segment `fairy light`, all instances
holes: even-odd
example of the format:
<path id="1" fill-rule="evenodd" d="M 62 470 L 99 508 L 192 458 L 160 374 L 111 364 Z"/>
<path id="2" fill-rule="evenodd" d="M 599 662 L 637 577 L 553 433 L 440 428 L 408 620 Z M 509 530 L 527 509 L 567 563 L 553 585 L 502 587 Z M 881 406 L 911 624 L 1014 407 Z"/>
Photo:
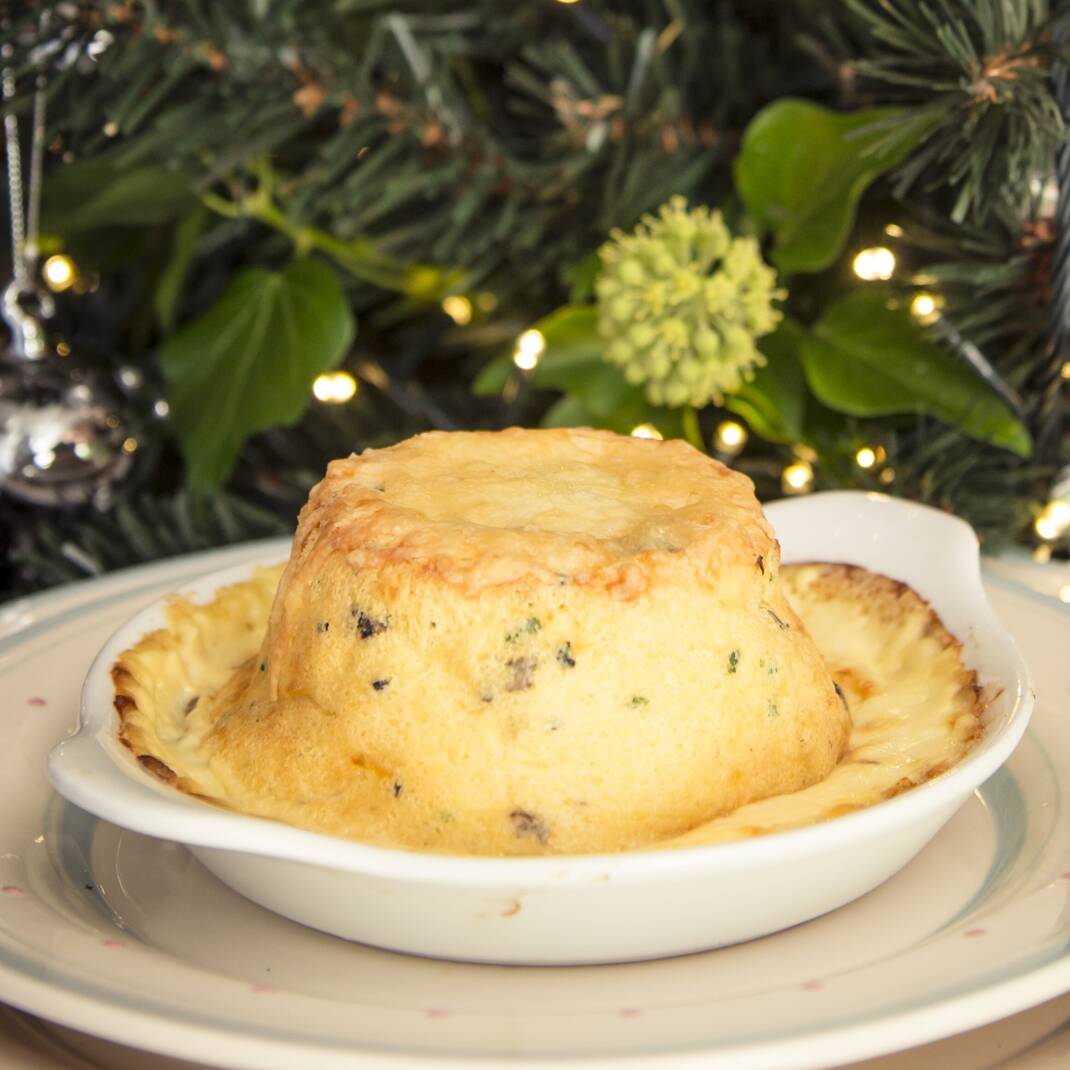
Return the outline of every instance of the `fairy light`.
<path id="1" fill-rule="evenodd" d="M 867 281 L 889 280 L 894 273 L 896 262 L 895 254 L 887 247 L 879 246 L 861 250 L 855 257 L 852 264 L 853 271 L 860 278 Z"/>
<path id="2" fill-rule="evenodd" d="M 855 461 L 860 468 L 868 470 L 872 468 L 876 463 L 877 458 L 875 450 L 869 447 L 863 447 L 856 452 Z"/>
<path id="3" fill-rule="evenodd" d="M 321 402 L 328 404 L 342 404 L 352 399 L 358 391 L 357 379 L 347 371 L 335 371 L 319 375 L 313 382 L 312 391 L 315 398 Z"/>
<path id="4" fill-rule="evenodd" d="M 735 421 L 722 421 L 715 430 L 715 444 L 718 451 L 731 456 L 738 454 L 744 447 L 748 438 L 747 430 L 739 423 Z"/>
<path id="5" fill-rule="evenodd" d="M 442 300 L 441 305 L 443 312 L 451 318 L 456 325 L 461 326 L 467 325 L 472 320 L 472 303 L 467 297 L 459 295 L 451 295 Z"/>
<path id="6" fill-rule="evenodd" d="M 530 328 L 518 336 L 512 362 L 521 370 L 530 371 L 536 367 L 546 347 L 545 337 L 538 329 Z"/>
<path id="7" fill-rule="evenodd" d="M 477 307 L 484 312 L 493 312 L 498 304 L 498 299 L 494 293 L 485 290 L 477 295 L 475 301 Z"/>
<path id="8" fill-rule="evenodd" d="M 1051 541 L 1057 538 L 1059 533 L 1058 527 L 1053 520 L 1049 517 L 1042 515 L 1036 519 L 1034 526 L 1036 532 L 1038 536 L 1047 541 Z"/>
<path id="9" fill-rule="evenodd" d="M 812 487 L 814 479 L 814 471 L 812 465 L 806 461 L 797 461 L 785 467 L 782 473 L 782 489 L 785 494 L 797 495 L 807 493 Z"/>
<path id="10" fill-rule="evenodd" d="M 891 223 L 885 226 L 884 231 L 889 237 L 898 238 L 902 238 L 904 234 L 903 228 L 897 224 Z"/>
<path id="11" fill-rule="evenodd" d="M 633 427 L 630 433 L 632 437 L 654 440 L 663 440 L 663 435 L 652 423 L 643 423 Z"/>
<path id="12" fill-rule="evenodd" d="M 881 484 L 885 485 L 889 485 L 896 479 L 896 473 L 894 468 L 888 467 L 881 470 L 878 475 L 878 478 Z"/>
<path id="13" fill-rule="evenodd" d="M 931 293 L 922 291 L 917 293 L 912 299 L 910 309 L 913 316 L 922 323 L 927 325 L 936 321 L 939 317 L 943 302 L 939 297 Z"/>
<path id="14" fill-rule="evenodd" d="M 49 288 L 56 292 L 61 292 L 70 288 L 74 283 L 76 276 L 76 270 L 73 260 L 65 254 L 56 254 L 49 257 L 44 263 L 42 270 L 43 277 Z"/>
<path id="15" fill-rule="evenodd" d="M 136 452 L 139 447 L 139 441 L 134 437 L 131 436 L 124 439 L 121 446 L 123 453 L 130 455 Z"/>
<path id="16" fill-rule="evenodd" d="M 1070 526 L 1070 502 L 1059 499 L 1054 499 L 1048 503 L 1034 522 L 1034 529 L 1037 535 L 1046 541 L 1054 541 L 1064 534 Z"/>
<path id="17" fill-rule="evenodd" d="M 1061 366 L 1060 373 L 1061 378 L 1065 380 L 1070 380 L 1070 360 Z"/>
<path id="18" fill-rule="evenodd" d="M 1064 529 L 1070 525 L 1070 502 L 1060 499 L 1053 499 L 1046 508 L 1046 511 L 1059 526 Z"/>

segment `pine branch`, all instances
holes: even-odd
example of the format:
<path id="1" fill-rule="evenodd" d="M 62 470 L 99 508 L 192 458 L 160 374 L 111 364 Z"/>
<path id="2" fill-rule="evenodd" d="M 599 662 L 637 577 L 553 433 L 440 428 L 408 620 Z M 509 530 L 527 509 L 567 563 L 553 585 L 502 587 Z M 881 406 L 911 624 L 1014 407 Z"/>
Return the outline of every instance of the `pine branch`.
<path id="1" fill-rule="evenodd" d="M 725 3 L 712 12 L 699 0 L 611 3 L 595 0 L 570 10 L 536 0 L 516 4 L 401 2 L 274 3 L 257 10 L 238 0 L 185 6 L 95 3 L 76 8 L 62 30 L 66 56 L 83 54 L 53 79 L 54 147 L 79 159 L 106 154 L 120 169 L 154 163 L 189 172 L 200 192 L 224 192 L 237 204 L 258 161 L 270 156 L 280 181 L 275 193 L 289 233 L 313 226 L 346 243 L 374 236 L 381 252 L 403 260 L 428 260 L 468 269 L 472 278 L 531 295 L 556 290 L 560 265 L 589 253 L 612 225 L 628 225 L 676 191 L 705 199 L 719 196 L 738 132 L 758 105 L 782 92 L 811 89 L 822 77 L 792 41 L 793 12 L 769 8 L 759 29 Z"/>
<path id="2" fill-rule="evenodd" d="M 12 514 L 8 524 L 14 532 L 7 563 L 16 573 L 0 591 L 0 600 L 23 592 L 94 576 L 131 565 L 246 540 L 290 532 L 293 522 L 235 494 L 218 494 L 210 500 L 193 499 L 181 491 L 173 496 L 142 494 L 119 503 L 114 510 L 103 514 L 89 508 L 67 513 L 44 510 L 25 516 Z"/>
<path id="3" fill-rule="evenodd" d="M 909 118 L 933 123 L 922 149 L 900 170 L 896 190 L 901 198 L 914 186 L 932 189 L 947 186 L 953 191 L 949 214 L 953 221 L 987 222 L 996 206 L 1004 204 L 1020 208 L 1028 202 L 1031 182 L 1049 173 L 1054 152 L 1065 138 L 1065 124 L 1051 92 L 1052 67 L 1061 52 L 1052 39 L 1054 17 L 1046 0 L 1009 4 L 999 0 L 878 0 L 849 0 L 849 6 L 862 26 L 869 53 L 853 60 L 853 68 L 862 78 L 885 86 L 885 98 L 911 107 Z"/>

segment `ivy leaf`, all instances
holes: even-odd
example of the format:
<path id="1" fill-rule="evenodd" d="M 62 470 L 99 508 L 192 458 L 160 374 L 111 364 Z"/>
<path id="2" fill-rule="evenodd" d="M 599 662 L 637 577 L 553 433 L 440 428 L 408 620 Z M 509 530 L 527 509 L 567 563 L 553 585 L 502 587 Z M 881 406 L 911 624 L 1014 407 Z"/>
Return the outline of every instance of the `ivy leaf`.
<path id="1" fill-rule="evenodd" d="M 758 345 L 767 362 L 764 366 L 756 369 L 752 380 L 724 400 L 725 407 L 745 419 L 753 431 L 767 441 L 781 443 L 799 441 L 803 435 L 803 425 L 808 393 L 798 352 L 804 332 L 794 321 L 785 318 L 774 332 L 760 339 Z"/>
<path id="2" fill-rule="evenodd" d="M 541 422 L 542 427 L 592 427 L 609 429 L 622 434 L 629 434 L 638 424 L 649 423 L 656 427 L 665 439 L 687 438 L 683 424 L 682 410 L 653 406 L 639 396 L 637 406 L 620 409 L 607 416 L 599 416 L 584 405 L 583 401 L 572 395 L 566 395 L 556 401 L 545 414 Z"/>
<path id="3" fill-rule="evenodd" d="M 545 338 L 545 349 L 532 374 L 532 383 L 538 387 L 559 389 L 570 392 L 581 389 L 589 378 L 608 366 L 602 360 L 603 343 L 597 332 L 597 310 L 595 305 L 565 305 L 546 316 L 535 325 Z"/>
<path id="4" fill-rule="evenodd" d="M 532 385 L 539 388 L 559 389 L 568 392 L 583 388 L 584 381 L 599 374 L 602 368 L 610 368 L 601 360 L 602 344 L 597 332 L 597 311 L 594 305 L 564 305 L 533 325 L 544 336 L 545 348 L 530 378 Z M 480 396 L 491 396 L 501 392 L 509 378 L 512 368 L 512 353 L 504 353 L 483 368 L 473 383 L 473 392 Z"/>
<path id="5" fill-rule="evenodd" d="M 153 305 L 159 323 L 164 332 L 170 331 L 173 326 L 177 304 L 208 216 L 208 210 L 198 202 L 175 226 L 170 256 L 156 284 L 153 296 Z"/>
<path id="6" fill-rule="evenodd" d="M 593 426 L 595 422 L 595 418 L 577 398 L 570 396 L 564 396 L 556 401 L 545 414 L 540 425 L 547 428 L 563 428 Z"/>
<path id="7" fill-rule="evenodd" d="M 189 484 L 202 490 L 218 487 L 229 473 L 242 443 L 251 433 L 298 421 L 306 405 L 313 378 L 341 361 L 354 336 L 355 322 L 334 271 L 322 261 L 301 257 L 279 273 L 251 267 L 237 273 L 212 308 L 165 341 L 159 355 L 168 386 L 172 417 L 187 461 Z"/>
<path id="8" fill-rule="evenodd" d="M 569 288 L 570 301 L 574 304 L 582 304 L 593 299 L 595 295 L 595 284 L 601 268 L 601 262 L 598 252 L 595 251 L 563 268 L 560 273 L 561 282 Z"/>
<path id="9" fill-rule="evenodd" d="M 758 113 L 746 128 L 734 167 L 736 187 L 750 214 L 774 236 L 773 262 L 784 272 L 817 272 L 830 266 L 842 252 L 853 227 L 858 201 L 873 180 L 898 164 L 920 143 L 933 122 L 931 115 L 893 125 L 906 112 L 897 108 L 875 108 L 840 114 L 808 101 L 788 98 L 774 102 Z"/>
<path id="10" fill-rule="evenodd" d="M 47 233 L 67 235 L 108 226 L 145 227 L 172 220 L 189 210 L 196 200 L 189 176 L 180 171 L 158 165 L 123 167 L 106 157 L 73 163 L 57 170 L 45 184 L 42 196 L 42 230 Z"/>
<path id="11" fill-rule="evenodd" d="M 499 395 L 505 387 L 511 374 L 512 362 L 511 354 L 504 352 L 484 365 L 473 381 L 471 387 L 473 394 L 480 397 L 487 397 Z"/>
<path id="12" fill-rule="evenodd" d="M 807 380 L 816 397 L 832 408 L 851 415 L 869 417 L 911 412 L 927 414 L 955 426 L 971 437 L 998 445 L 1026 458 L 1033 447 L 1027 430 L 1009 406 L 967 366 L 932 340 L 904 307 L 890 305 L 886 292 L 879 288 L 858 289 L 828 306 L 800 347 Z"/>
<path id="13" fill-rule="evenodd" d="M 663 416 L 662 410 L 649 404 L 642 387 L 629 384 L 619 369 L 602 360 L 603 343 L 597 331 L 597 308 L 592 305 L 564 305 L 533 325 L 543 335 L 545 346 L 538 363 L 528 374 L 530 383 L 534 388 L 560 391 L 564 396 L 550 408 L 543 420 L 544 426 L 598 426 L 628 433 L 638 423 L 652 421 L 665 433 L 658 420 Z M 512 372 L 512 355 L 508 352 L 496 358 L 483 368 L 473 384 L 473 391 L 482 396 L 500 393 Z M 679 421 L 672 423 L 672 434 L 677 434 Z"/>

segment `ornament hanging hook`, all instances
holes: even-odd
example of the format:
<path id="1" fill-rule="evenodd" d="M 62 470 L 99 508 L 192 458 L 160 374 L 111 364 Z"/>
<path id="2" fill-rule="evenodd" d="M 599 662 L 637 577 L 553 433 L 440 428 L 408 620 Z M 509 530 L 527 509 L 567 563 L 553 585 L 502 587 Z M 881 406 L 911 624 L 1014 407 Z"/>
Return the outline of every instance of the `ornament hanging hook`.
<path id="1" fill-rule="evenodd" d="M 45 132 L 46 78 L 43 66 L 35 76 L 31 126 L 30 161 L 28 189 L 24 189 L 22 159 L 18 119 L 14 106 L 17 89 L 14 65 L 14 43 L 8 38 L 0 48 L 0 78 L 4 107 L 4 133 L 7 168 L 8 203 L 12 249 L 12 280 L 4 290 L 0 304 L 0 314 L 10 327 L 12 338 L 11 351 L 18 358 L 32 361 L 41 359 L 48 351 L 41 320 L 51 317 L 53 310 L 50 296 L 38 291 L 35 278 L 39 249 L 39 233 Z M 47 28 L 48 11 L 41 14 L 41 31 Z M 10 17 L 4 19 L 5 29 L 10 29 Z"/>

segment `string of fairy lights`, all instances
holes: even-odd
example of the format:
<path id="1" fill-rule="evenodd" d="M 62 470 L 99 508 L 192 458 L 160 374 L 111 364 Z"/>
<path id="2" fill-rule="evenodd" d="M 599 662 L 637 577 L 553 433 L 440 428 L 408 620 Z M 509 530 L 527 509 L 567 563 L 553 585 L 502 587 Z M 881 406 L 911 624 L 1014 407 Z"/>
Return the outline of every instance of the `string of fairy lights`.
<path id="1" fill-rule="evenodd" d="M 1070 474 L 1055 483 L 1048 501 L 1039 508 L 1032 526 L 1038 542 L 1033 555 L 1039 560 L 1050 559 L 1052 547 L 1070 533 Z M 94 290 L 97 280 L 81 273 L 71 256 L 59 251 L 49 256 L 40 267 L 44 282 L 54 292 Z M 804 445 L 795 446 L 792 458 L 781 469 L 781 491 L 786 495 L 804 495 L 815 486 L 817 454 Z M 359 391 L 359 381 L 351 372 L 341 369 L 317 375 L 311 386 L 312 398 L 324 405 L 341 405 L 352 401 Z M 863 282 L 889 281 L 897 267 L 895 253 L 884 245 L 861 248 L 851 260 L 853 273 Z M 477 311 L 491 313 L 497 305 L 497 298 L 489 292 L 472 296 L 450 295 L 441 300 L 441 309 L 458 327 L 469 325 Z M 530 375 L 537 367 L 547 347 L 546 337 L 534 326 L 519 333 L 514 342 L 512 362 L 522 375 Z M 729 462 L 745 449 L 750 436 L 746 427 L 736 420 L 724 419 L 715 426 L 711 440 L 712 453 Z M 879 483 L 889 487 L 897 477 L 884 447 L 878 443 L 860 445 L 853 459 L 861 470 L 874 473 Z M 928 325 L 938 321 L 945 303 L 939 294 L 919 289 L 911 298 L 910 311 L 922 323 Z M 641 422 L 630 433 L 639 438 L 662 439 L 662 433 L 653 423 Z M 59 356 L 68 355 L 71 349 L 59 338 L 54 345 Z M 161 398 L 155 406 L 156 416 L 167 416 L 167 402 Z M 1070 361 L 1061 366 L 1061 378 L 1070 384 Z M 134 452 L 139 445 L 133 438 L 122 445 L 127 452 Z M 900 228 L 890 224 L 885 231 L 892 237 L 901 236 Z M 516 383 L 511 381 L 506 388 L 515 397 Z M 1069 587 L 1063 601 L 1070 601 Z"/>

